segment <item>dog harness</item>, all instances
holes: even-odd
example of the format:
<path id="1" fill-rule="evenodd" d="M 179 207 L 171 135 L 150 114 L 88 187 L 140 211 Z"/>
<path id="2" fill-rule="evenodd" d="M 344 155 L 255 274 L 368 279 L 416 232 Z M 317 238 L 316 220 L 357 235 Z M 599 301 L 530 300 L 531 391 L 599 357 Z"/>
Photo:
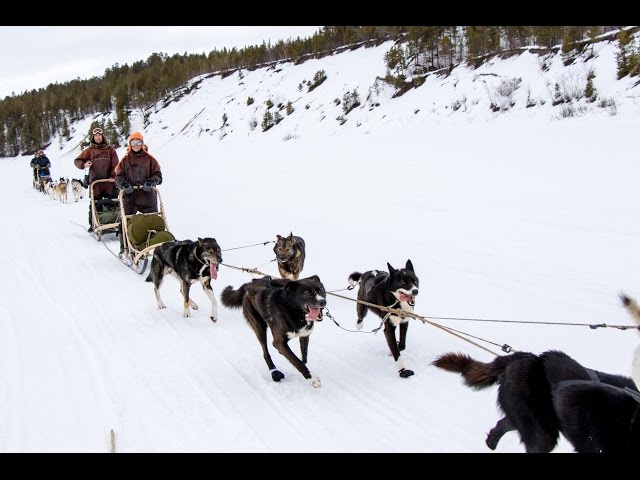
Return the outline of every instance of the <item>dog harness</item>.
<path id="1" fill-rule="evenodd" d="M 633 398 L 636 402 L 640 403 L 640 392 L 639 392 L 628 387 L 620 387 L 606 383 L 601 382 L 595 371 L 591 369 L 584 367 L 590 379 L 591 380 L 567 380 L 555 383 L 552 388 L 552 394 L 566 387 L 573 385 L 586 384 L 590 385 L 595 384 L 609 388 L 621 393 L 626 394 Z"/>

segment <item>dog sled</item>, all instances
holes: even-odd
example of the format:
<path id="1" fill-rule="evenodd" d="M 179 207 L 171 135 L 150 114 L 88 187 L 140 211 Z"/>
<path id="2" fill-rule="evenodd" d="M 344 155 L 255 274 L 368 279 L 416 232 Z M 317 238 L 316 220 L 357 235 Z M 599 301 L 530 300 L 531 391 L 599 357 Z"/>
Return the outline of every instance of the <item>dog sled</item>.
<path id="1" fill-rule="evenodd" d="M 115 179 L 101 179 L 95 181 L 90 184 L 89 189 L 90 206 L 91 210 L 92 229 L 91 234 L 97 241 L 101 241 L 103 235 L 111 233 L 117 234 L 120 226 L 120 206 L 117 199 L 100 199 L 96 200 L 94 196 L 94 186 L 100 183 L 110 183 L 115 184 Z"/>
<path id="2" fill-rule="evenodd" d="M 152 187 L 158 199 L 159 212 L 151 213 L 139 213 L 131 215 L 125 215 L 123 197 L 125 193 L 121 190 L 119 194 L 120 206 L 120 216 L 122 227 L 123 243 L 124 251 L 119 257 L 122 262 L 137 273 L 141 274 L 145 271 L 149 258 L 155 248 L 162 244 L 176 240 L 174 236 L 169 232 L 163 203 L 159 192 L 156 187 Z M 133 189 L 142 189 L 142 186 L 134 186 Z"/>

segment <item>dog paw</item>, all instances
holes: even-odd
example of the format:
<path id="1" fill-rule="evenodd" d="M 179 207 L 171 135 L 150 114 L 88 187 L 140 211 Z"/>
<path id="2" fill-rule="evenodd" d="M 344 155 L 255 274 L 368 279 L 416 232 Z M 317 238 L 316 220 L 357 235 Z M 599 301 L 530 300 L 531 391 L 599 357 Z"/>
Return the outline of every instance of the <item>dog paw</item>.
<path id="1" fill-rule="evenodd" d="M 400 351 L 401 351 L 405 350 L 406 346 L 406 345 L 399 342 L 398 343 L 397 342 L 398 346 L 398 347 Z"/>
<path id="2" fill-rule="evenodd" d="M 194 301 L 190 300 L 189 299 L 189 304 L 192 309 L 194 310 L 198 310 L 199 307 L 198 306 Z"/>
<path id="3" fill-rule="evenodd" d="M 159 309 L 163 309 L 167 308 L 165 304 L 161 302 L 158 303 L 158 307 Z"/>
<path id="4" fill-rule="evenodd" d="M 414 373 L 413 371 L 408 369 L 402 368 L 399 372 L 400 377 L 405 378 L 407 378 L 413 375 L 414 375 Z"/>
<path id="5" fill-rule="evenodd" d="M 215 323 L 216 321 L 217 323 L 217 317 L 213 315 L 210 316 L 211 321 Z"/>
<path id="6" fill-rule="evenodd" d="M 188 310 L 184 310 L 183 317 L 186 318 L 192 317 L 191 316 L 191 314 L 189 310 L 187 309 Z"/>
<path id="7" fill-rule="evenodd" d="M 363 326 L 363 322 L 361 321 L 357 321 L 356 326 L 357 330 L 362 330 Z"/>
<path id="8" fill-rule="evenodd" d="M 315 388 L 320 388 L 321 386 L 321 382 L 319 378 L 319 377 L 315 376 L 315 375 L 308 379 L 308 380 L 311 385 Z"/>
<path id="9" fill-rule="evenodd" d="M 284 374 L 281 372 L 277 370 L 272 370 L 271 372 L 272 380 L 276 382 L 278 382 L 283 379 L 285 378 Z"/>

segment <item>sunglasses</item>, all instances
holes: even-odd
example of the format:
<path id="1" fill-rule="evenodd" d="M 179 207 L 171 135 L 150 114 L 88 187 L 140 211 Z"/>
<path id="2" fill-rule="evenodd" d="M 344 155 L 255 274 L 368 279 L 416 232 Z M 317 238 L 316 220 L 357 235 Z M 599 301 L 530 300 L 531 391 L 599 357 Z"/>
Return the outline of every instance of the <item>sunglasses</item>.
<path id="1" fill-rule="evenodd" d="M 92 130 L 92 135 L 103 134 L 103 130 L 100 128 L 96 128 Z"/>
<path id="2" fill-rule="evenodd" d="M 136 139 L 132 140 L 130 142 L 131 147 L 132 146 L 140 146 L 144 143 L 140 140 Z"/>

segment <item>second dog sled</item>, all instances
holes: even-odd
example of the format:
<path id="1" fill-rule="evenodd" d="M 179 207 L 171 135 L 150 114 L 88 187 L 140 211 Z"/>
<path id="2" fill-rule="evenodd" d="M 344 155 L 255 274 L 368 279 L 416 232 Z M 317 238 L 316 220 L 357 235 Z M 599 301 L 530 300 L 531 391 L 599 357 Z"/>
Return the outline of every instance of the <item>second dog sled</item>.
<path id="1" fill-rule="evenodd" d="M 117 199 L 100 199 L 96 200 L 94 194 L 94 186 L 101 183 L 110 183 L 115 184 L 115 179 L 103 179 L 96 180 L 89 185 L 89 194 L 91 213 L 91 234 L 99 242 L 104 234 L 112 233 L 117 234 L 120 226 L 120 207 Z"/>
<path id="2" fill-rule="evenodd" d="M 125 214 L 123 198 L 124 193 L 121 189 L 119 194 L 120 206 L 120 215 L 122 230 L 124 251 L 120 256 L 121 261 L 138 274 L 142 274 L 145 270 L 148 262 L 148 258 L 155 248 L 162 244 L 176 240 L 173 234 L 169 232 L 163 203 L 159 192 L 156 187 L 151 187 L 158 197 L 159 212 L 151 213 L 141 213 L 130 215 Z M 142 186 L 135 186 L 134 189 L 142 189 Z"/>

